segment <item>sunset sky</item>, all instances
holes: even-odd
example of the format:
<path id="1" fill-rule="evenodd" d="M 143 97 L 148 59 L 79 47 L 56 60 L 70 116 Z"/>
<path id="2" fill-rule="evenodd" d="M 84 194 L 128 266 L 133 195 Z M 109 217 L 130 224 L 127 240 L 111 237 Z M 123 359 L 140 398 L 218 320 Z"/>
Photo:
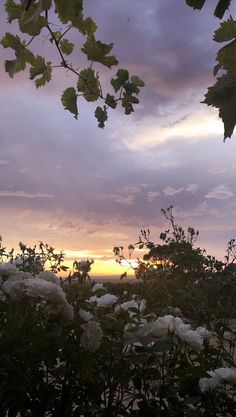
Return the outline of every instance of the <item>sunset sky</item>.
<path id="1" fill-rule="evenodd" d="M 26 73 L 17 74 L 13 80 L 4 73 L 3 60 L 12 57 L 11 51 L 0 48 L 1 59 L 0 80 L 0 232 L 3 236 L 5 247 L 17 246 L 19 241 L 30 244 L 42 241 L 64 250 L 69 260 L 94 258 L 93 275 L 114 275 L 124 271 L 115 263 L 112 251 L 113 247 L 137 242 L 141 228 L 150 228 L 155 242 L 167 224 L 161 213 L 161 209 L 173 204 L 177 223 L 184 226 L 192 226 L 200 230 L 199 245 L 222 260 L 227 241 L 236 236 L 236 162 L 236 135 L 223 144 L 223 126 L 216 111 L 201 103 L 207 88 L 213 83 L 213 70 L 218 45 L 212 40 L 213 32 L 219 25 L 219 20 L 213 17 L 215 1 L 208 0 L 204 9 L 200 12 L 189 9 L 183 0 L 85 0 L 85 14 L 93 16 L 98 26 L 97 38 L 107 43 L 114 42 L 114 53 L 119 61 L 119 67 L 126 68 L 143 79 L 146 85 L 140 97 L 141 102 L 132 116 L 126 116 L 119 110 L 111 113 L 105 129 L 98 129 L 93 113 L 95 106 L 83 102 L 79 103 L 79 120 L 75 120 L 71 114 L 63 109 L 59 99 L 63 89 L 75 83 L 74 76 L 59 69 L 55 69 L 53 82 L 37 91 Z M 53 48 L 47 48 L 44 35 L 35 46 L 57 64 L 61 61 Z M 11 29 L 5 21 L 1 26 L 1 36 Z M 1 1 L 1 19 L 6 19 Z M 230 13 L 236 16 L 236 10 L 231 9 Z M 78 67 L 82 57 L 78 54 Z M 109 73 L 110 78 L 117 69 Z M 104 71 L 98 64 L 97 69 Z M 82 40 L 78 37 L 79 46 Z"/>

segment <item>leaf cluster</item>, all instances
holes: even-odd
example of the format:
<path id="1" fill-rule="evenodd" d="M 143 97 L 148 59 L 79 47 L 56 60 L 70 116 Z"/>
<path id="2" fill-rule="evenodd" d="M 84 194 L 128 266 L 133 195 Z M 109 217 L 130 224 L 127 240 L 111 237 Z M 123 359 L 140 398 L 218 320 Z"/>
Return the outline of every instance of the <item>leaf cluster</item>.
<path id="1" fill-rule="evenodd" d="M 236 21 L 230 16 L 229 18 L 221 23 L 219 28 L 215 31 L 213 39 L 219 43 L 229 42 L 218 51 L 216 59 L 217 63 L 214 68 L 214 75 L 216 76 L 221 69 L 222 75 L 218 77 L 215 84 L 207 89 L 208 91 L 205 95 L 205 100 L 202 102 L 210 106 L 212 106 L 219 109 L 219 116 L 222 120 L 224 124 L 224 140 L 232 136 L 236 123 L 236 57 Z M 219 0 L 213 14 L 221 20 L 230 6 L 232 0 Z M 205 0 L 186 0 L 186 3 L 191 7 L 195 9 L 200 9 L 205 5 Z"/>
<path id="2" fill-rule="evenodd" d="M 5 71 L 13 78 L 18 72 L 23 71 L 29 66 L 29 78 L 35 82 L 36 88 L 44 86 L 51 81 L 54 67 L 60 67 L 74 74 L 77 80 L 76 85 L 68 87 L 61 96 L 61 101 L 65 109 L 72 113 L 77 120 L 79 114 L 78 105 L 81 97 L 88 102 L 102 101 L 103 105 L 96 106 L 95 113 L 99 128 L 103 128 L 108 118 L 108 110 L 116 108 L 120 103 L 127 115 L 134 111 L 134 105 L 139 103 L 137 96 L 144 85 L 143 81 L 137 76 L 130 76 L 127 70 L 121 69 L 117 71 L 116 78 L 112 78 L 111 82 L 114 92 L 104 93 L 100 80 L 99 72 L 93 68 L 95 64 L 109 69 L 118 65 L 118 61 L 112 53 L 113 43 L 106 44 L 96 38 L 96 32 L 97 26 L 91 17 L 84 17 L 83 8 L 83 0 L 72 0 L 68 2 L 60 0 L 21 0 L 17 2 L 13 0 L 5 0 L 5 8 L 9 25 L 15 20 L 19 27 L 20 36 L 7 32 L 1 40 L 1 45 L 5 48 L 10 48 L 14 51 L 15 59 L 5 61 Z M 42 36 L 56 48 L 60 61 L 56 66 L 44 56 L 35 54 L 29 46 Z M 85 56 L 90 65 L 86 68 L 78 69 L 69 59 L 78 62 L 79 57 L 73 53 L 75 44 L 65 36 L 72 30 L 81 37 L 87 37 L 81 49 L 81 53 Z M 54 30 L 55 24 L 50 21 L 57 18 L 60 23 L 58 30 Z"/>

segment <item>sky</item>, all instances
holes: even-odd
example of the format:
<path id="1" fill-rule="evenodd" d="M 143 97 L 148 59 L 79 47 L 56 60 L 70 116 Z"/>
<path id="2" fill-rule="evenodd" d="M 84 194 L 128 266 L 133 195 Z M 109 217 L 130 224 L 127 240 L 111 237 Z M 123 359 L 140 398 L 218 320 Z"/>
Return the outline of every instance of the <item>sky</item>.
<path id="1" fill-rule="evenodd" d="M 38 91 L 26 73 L 17 74 L 13 80 L 4 72 L 4 60 L 12 58 L 11 51 L 0 48 L 1 65 L 0 70 L 0 229 L 5 247 L 16 247 L 20 240 L 29 245 L 43 241 L 65 252 L 67 261 L 91 258 L 95 260 L 92 275 L 116 275 L 125 271 L 116 263 L 112 251 L 114 246 L 127 246 L 138 241 L 140 229 L 150 228 L 154 242 L 159 243 L 159 233 L 169 227 L 160 210 L 173 204 L 176 222 L 185 227 L 192 226 L 200 231 L 198 245 L 206 249 L 208 253 L 223 260 L 227 242 L 236 236 L 236 198 L 235 165 L 236 143 L 235 134 L 223 144 L 223 125 L 216 110 L 201 103 L 208 88 L 215 81 L 212 73 L 218 46 L 212 39 L 214 30 L 219 26 L 219 20 L 213 17 L 215 1 L 208 0 L 204 9 L 200 12 L 187 7 L 184 0 L 85 0 L 85 14 L 94 18 L 98 26 L 97 36 L 101 41 L 114 44 L 114 53 L 119 61 L 119 67 L 128 69 L 131 74 L 139 75 L 145 82 L 145 87 L 140 95 L 140 103 L 132 115 L 126 117 L 119 109 L 112 113 L 104 129 L 99 129 L 93 114 L 95 106 L 80 101 L 78 122 L 61 106 L 60 99 L 63 89 L 76 82 L 74 76 L 60 68 L 54 69 L 52 82 Z M 54 48 L 47 46 L 47 37 L 43 34 L 34 47 L 45 54 L 57 65 L 60 61 Z M 79 49 L 85 40 L 73 35 L 77 46 L 74 57 L 79 65 L 88 66 Z M 7 25 L 2 0 L 1 5 L 1 35 L 16 27 Z M 105 84 L 117 70 L 107 71 L 97 65 Z M 134 256 L 141 256 L 137 250 Z"/>

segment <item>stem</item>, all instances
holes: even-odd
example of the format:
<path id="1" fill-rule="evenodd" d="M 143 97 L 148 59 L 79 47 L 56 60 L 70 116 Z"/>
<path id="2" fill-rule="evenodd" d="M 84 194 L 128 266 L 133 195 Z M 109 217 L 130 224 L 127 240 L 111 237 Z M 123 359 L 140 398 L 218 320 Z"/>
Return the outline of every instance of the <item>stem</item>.
<path id="1" fill-rule="evenodd" d="M 97 95 L 97 93 L 93 93 L 90 88 L 87 82 L 86 78 L 82 77 L 79 72 L 76 71 L 73 67 L 68 64 L 60 48 L 60 47 L 59 43 L 62 37 L 68 32 L 71 27 L 67 28 L 67 30 L 63 33 L 59 39 L 56 39 L 56 38 L 49 24 L 47 24 L 47 28 L 50 33 L 58 51 L 62 61 L 62 65 L 65 69 L 66 68 L 72 72 L 85 82 L 86 85 L 89 90 L 90 93 L 96 95 L 102 99 L 104 100 L 104 98 L 102 94 Z M 45 13 L 45 17 L 48 18 L 48 14 L 46 10 Z"/>

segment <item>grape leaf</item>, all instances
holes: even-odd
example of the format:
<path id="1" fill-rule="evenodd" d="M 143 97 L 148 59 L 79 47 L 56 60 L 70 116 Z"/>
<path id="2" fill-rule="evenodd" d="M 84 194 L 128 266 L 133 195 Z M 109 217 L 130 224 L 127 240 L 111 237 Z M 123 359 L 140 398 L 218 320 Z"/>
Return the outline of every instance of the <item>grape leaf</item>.
<path id="1" fill-rule="evenodd" d="M 84 19 L 83 12 L 83 0 L 71 0 L 67 2 L 64 0 L 55 0 L 56 12 L 61 22 L 65 24 L 69 22 L 83 34 L 89 35 L 95 32 L 97 27 L 95 22 L 93 21 L 91 17 Z"/>
<path id="2" fill-rule="evenodd" d="M 236 40 L 234 40 L 219 50 L 217 54 L 217 60 L 219 61 L 219 65 L 224 69 L 228 71 L 231 75 L 236 77 Z"/>
<path id="3" fill-rule="evenodd" d="M 26 48 L 24 44 L 22 44 L 20 38 L 16 35 L 17 36 L 10 34 L 12 33 L 6 33 L 2 39 L 1 38 L 1 43 L 4 48 L 8 48 L 11 47 L 15 52 L 15 56 L 16 58 L 12 60 L 6 60 L 5 63 L 5 69 L 11 78 L 13 78 L 16 73 L 25 69 L 27 63 L 32 63 L 34 56 L 32 52 Z"/>
<path id="4" fill-rule="evenodd" d="M 204 5 L 206 0 L 186 0 L 186 4 L 193 8 L 194 9 L 198 9 L 198 10 L 202 9 L 202 8 Z"/>
<path id="5" fill-rule="evenodd" d="M 114 96 L 109 94 L 109 92 L 106 97 L 105 102 L 107 105 L 113 109 L 115 109 L 117 105 L 117 101 L 116 101 Z"/>
<path id="6" fill-rule="evenodd" d="M 109 44 L 105 44 L 100 41 L 96 41 L 94 36 L 93 34 L 88 36 L 86 41 L 82 48 L 81 49 L 87 56 L 88 60 L 95 61 L 100 63 L 110 68 L 114 65 L 117 65 L 118 63 L 117 59 L 113 56 L 111 55 L 107 55 L 111 50 L 113 46 L 113 43 Z"/>
<path id="7" fill-rule="evenodd" d="M 105 124 L 105 122 L 108 118 L 106 107 L 107 106 L 103 106 L 103 108 L 99 107 L 101 106 L 98 106 L 95 111 L 95 116 L 98 122 L 98 127 L 103 128 L 104 128 Z"/>
<path id="8" fill-rule="evenodd" d="M 144 81 L 137 76 L 135 75 L 133 76 L 131 76 L 131 82 L 135 84 L 140 87 L 144 87 L 145 85 Z"/>
<path id="9" fill-rule="evenodd" d="M 26 33 L 32 36 L 36 36 L 39 35 L 43 27 L 47 26 L 47 21 L 46 17 L 39 15 L 42 11 L 42 6 L 40 2 L 36 4 L 32 3 L 27 11 L 24 10 L 19 20 L 19 27 L 22 33 Z"/>
<path id="10" fill-rule="evenodd" d="M 32 66 L 30 69 L 30 79 L 32 80 L 38 77 L 35 81 L 35 84 L 37 88 L 43 86 L 48 82 L 51 80 L 51 74 L 52 72 L 51 63 L 49 62 L 46 63 L 43 57 L 38 55 L 33 59 Z"/>
<path id="11" fill-rule="evenodd" d="M 9 47 L 17 51 L 20 49 L 21 49 L 22 45 L 21 41 L 19 37 L 19 36 L 11 34 L 12 33 L 7 32 L 1 40 L 1 44 L 4 48 L 8 48 Z"/>
<path id="12" fill-rule="evenodd" d="M 74 23 L 76 23 L 78 19 L 82 18 L 81 17 L 81 14 L 83 10 L 83 0 L 71 0 L 68 2 L 64 0 L 54 0 L 55 2 L 56 10 L 55 10 L 58 15 L 58 16 L 62 23 L 68 23 L 70 20 L 72 24 L 76 26 Z"/>
<path id="13" fill-rule="evenodd" d="M 122 105 L 125 109 L 125 114 L 127 115 L 131 114 L 134 110 L 132 103 L 133 104 L 138 104 L 139 102 L 138 98 L 130 94 L 125 92 L 123 95 L 122 101 Z"/>
<path id="14" fill-rule="evenodd" d="M 231 18 L 230 18 L 222 23 L 221 23 L 220 27 L 215 31 L 213 40 L 214 39 L 217 42 L 223 42 L 231 40 L 235 38 L 236 38 L 236 22 Z"/>
<path id="15" fill-rule="evenodd" d="M 5 9 L 8 16 L 8 20 L 7 18 L 8 23 L 11 23 L 13 20 L 21 18 L 20 17 L 24 10 L 24 8 L 22 4 L 16 4 L 14 0 L 7 0 L 5 3 Z"/>
<path id="16" fill-rule="evenodd" d="M 65 109 L 69 111 L 74 114 L 75 119 L 79 118 L 78 117 L 77 98 L 76 89 L 75 91 L 74 87 L 70 87 L 65 90 L 64 91 L 61 98 L 61 101 Z"/>
<path id="17" fill-rule="evenodd" d="M 230 76 L 230 74 L 225 74 L 218 78 L 215 85 L 208 88 L 208 91 L 205 96 L 205 100 L 202 102 L 209 106 L 213 106 L 219 109 L 219 115 L 222 120 L 224 124 L 224 141 L 227 137 L 229 138 L 232 136 L 236 122 L 236 79 Z"/>
<path id="18" fill-rule="evenodd" d="M 111 84 L 116 92 L 129 80 L 129 72 L 125 69 L 119 69 L 116 74 L 116 78 L 112 78 L 111 80 Z"/>
<path id="19" fill-rule="evenodd" d="M 63 54 L 64 53 L 65 55 L 69 55 L 73 52 L 74 44 L 67 39 L 65 38 L 63 38 L 60 42 L 60 48 Z"/>
<path id="20" fill-rule="evenodd" d="M 78 81 L 77 86 L 78 91 L 80 91 L 84 94 L 84 98 L 89 102 L 97 100 L 100 94 L 100 87 L 98 79 L 93 69 L 92 68 L 88 68 L 81 71 L 80 72 L 80 76 Z"/>
<path id="21" fill-rule="evenodd" d="M 214 12 L 214 16 L 218 17 L 220 19 L 222 18 L 225 12 L 229 7 L 231 2 L 231 0 L 219 0 L 219 1 Z"/>

